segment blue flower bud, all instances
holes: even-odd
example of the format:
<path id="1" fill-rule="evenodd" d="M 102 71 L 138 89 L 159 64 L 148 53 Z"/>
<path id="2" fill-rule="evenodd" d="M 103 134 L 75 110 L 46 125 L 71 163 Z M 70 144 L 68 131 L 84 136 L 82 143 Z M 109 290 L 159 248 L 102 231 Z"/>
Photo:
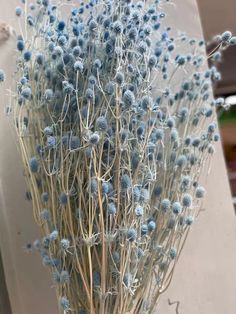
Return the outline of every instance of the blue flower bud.
<path id="1" fill-rule="evenodd" d="M 62 191 L 59 197 L 59 201 L 61 205 L 67 205 L 68 201 L 68 196 L 63 192 Z"/>
<path id="2" fill-rule="evenodd" d="M 60 275 L 60 284 L 65 285 L 63 284 L 68 284 L 70 280 L 70 276 L 68 272 L 69 271 L 63 270 Z"/>
<path id="3" fill-rule="evenodd" d="M 25 51 L 23 56 L 25 61 L 27 62 L 31 60 L 32 53 L 29 51 Z"/>
<path id="4" fill-rule="evenodd" d="M 128 90 L 126 91 L 125 92 L 123 96 L 123 100 L 124 104 L 128 106 L 129 107 L 133 106 L 135 102 L 135 97 L 132 91 Z"/>
<path id="5" fill-rule="evenodd" d="M 195 219 L 191 216 L 188 216 L 185 221 L 186 224 L 190 226 L 190 224 L 191 226 L 194 220 Z"/>
<path id="6" fill-rule="evenodd" d="M 205 193 L 205 191 L 204 187 L 200 186 L 196 188 L 195 194 L 196 198 L 203 198 Z"/>
<path id="7" fill-rule="evenodd" d="M 49 236 L 50 241 L 55 241 L 58 237 L 58 232 L 59 231 L 55 230 L 51 232 Z"/>
<path id="8" fill-rule="evenodd" d="M 25 47 L 24 41 L 22 40 L 18 40 L 17 43 L 17 48 L 19 51 L 23 51 Z"/>
<path id="9" fill-rule="evenodd" d="M 139 217 L 143 216 L 144 212 L 144 210 L 142 206 L 137 206 L 135 209 L 135 213 L 137 217 Z"/>
<path id="10" fill-rule="evenodd" d="M 5 73 L 1 68 L 0 70 L 0 82 L 4 82 L 5 80 Z"/>
<path id="11" fill-rule="evenodd" d="M 36 57 L 36 61 L 38 64 L 39 65 L 43 65 L 44 64 L 44 60 L 45 58 L 43 54 L 41 53 L 37 53 Z"/>
<path id="12" fill-rule="evenodd" d="M 67 297 L 64 296 L 60 298 L 60 305 L 63 311 L 66 313 L 70 312 L 71 310 L 70 302 L 67 298 Z"/>
<path id="13" fill-rule="evenodd" d="M 221 38 L 223 42 L 228 42 L 232 37 L 232 33 L 229 31 L 225 31 L 225 32 L 221 34 Z"/>
<path id="14" fill-rule="evenodd" d="M 123 26 L 121 22 L 119 21 L 115 21 L 117 22 L 114 22 L 112 26 L 113 30 L 113 32 L 117 35 L 121 34 L 123 31 Z"/>
<path id="15" fill-rule="evenodd" d="M 70 246 L 70 241 L 67 239 L 62 239 L 60 242 L 60 247 L 64 250 L 68 250 Z"/>
<path id="16" fill-rule="evenodd" d="M 183 206 L 186 207 L 190 207 L 192 204 L 192 196 L 189 194 L 184 194 L 182 201 Z"/>
<path id="17" fill-rule="evenodd" d="M 162 211 L 166 211 L 170 209 L 171 204 L 169 200 L 168 199 L 164 199 L 161 201 L 161 205 L 160 206 Z"/>
<path id="18" fill-rule="evenodd" d="M 107 120 L 104 116 L 101 116 L 97 118 L 96 122 L 96 126 L 98 130 L 103 132 L 107 130 L 108 127 Z"/>
<path id="19" fill-rule="evenodd" d="M 24 87 L 22 90 L 21 94 L 23 97 L 24 98 L 28 100 L 31 98 L 32 94 L 32 92 L 30 87 Z"/>
<path id="20" fill-rule="evenodd" d="M 75 71 L 79 71 L 81 74 L 83 70 L 83 63 L 80 61 L 76 61 L 74 65 L 74 67 Z"/>
<path id="21" fill-rule="evenodd" d="M 41 195 L 41 199 L 43 203 L 44 203 L 48 202 L 49 198 L 49 196 L 47 192 L 43 192 Z"/>
<path id="22" fill-rule="evenodd" d="M 187 163 L 187 157 L 185 155 L 181 155 L 177 158 L 176 163 L 176 165 L 181 168 L 182 168 L 186 167 Z"/>
<path id="23" fill-rule="evenodd" d="M 30 159 L 29 164 L 31 172 L 35 173 L 38 172 L 39 168 L 39 163 L 36 157 L 34 157 Z"/>
<path id="24" fill-rule="evenodd" d="M 112 202 L 113 203 L 109 203 L 108 206 L 108 215 L 114 216 L 116 213 L 116 207 L 114 203 Z"/>
<path id="25" fill-rule="evenodd" d="M 149 229 L 148 230 L 148 225 L 147 224 L 143 224 L 141 227 L 141 235 L 143 236 L 147 234 Z"/>
<path id="26" fill-rule="evenodd" d="M 122 85 L 124 81 L 124 74 L 121 72 L 117 72 L 115 77 L 115 81 L 120 85 Z"/>
<path id="27" fill-rule="evenodd" d="M 50 219 L 50 213 L 48 209 L 43 209 L 41 213 L 40 214 L 41 219 L 45 221 L 49 221 Z"/>
<path id="28" fill-rule="evenodd" d="M 177 252 L 175 248 L 171 248 L 169 254 L 170 258 L 173 260 L 176 258 L 177 254 Z"/>
<path id="29" fill-rule="evenodd" d="M 151 220 L 151 221 L 148 222 L 148 231 L 151 232 L 155 230 L 156 228 L 156 223 L 155 222 Z"/>
<path id="30" fill-rule="evenodd" d="M 57 27 L 59 31 L 63 31 L 65 27 L 65 25 L 66 25 L 64 21 L 59 21 L 59 22 Z"/>
<path id="31" fill-rule="evenodd" d="M 182 210 L 182 205 L 178 202 L 174 202 L 172 206 L 172 210 L 174 214 L 179 214 Z"/>
<path id="32" fill-rule="evenodd" d="M 89 141 L 89 143 L 93 145 L 97 145 L 99 142 L 100 138 L 99 134 L 95 133 L 94 133 L 90 136 Z"/>
<path id="33" fill-rule="evenodd" d="M 15 12 L 16 16 L 20 17 L 22 14 L 22 9 L 20 7 L 16 7 Z"/>
<path id="34" fill-rule="evenodd" d="M 127 233 L 127 237 L 130 242 L 134 242 L 135 241 L 137 237 L 137 233 L 135 229 L 134 228 L 130 228 L 132 229 L 129 229 Z"/>
<path id="35" fill-rule="evenodd" d="M 130 177 L 126 174 L 125 174 L 121 176 L 121 188 L 125 190 L 126 190 L 131 187 L 131 182 Z"/>

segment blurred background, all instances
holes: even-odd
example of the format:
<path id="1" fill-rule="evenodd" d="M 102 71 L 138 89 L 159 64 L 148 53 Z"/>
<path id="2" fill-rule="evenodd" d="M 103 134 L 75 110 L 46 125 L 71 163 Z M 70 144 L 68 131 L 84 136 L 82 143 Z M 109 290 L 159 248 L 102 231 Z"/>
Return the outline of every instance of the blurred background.
<path id="1" fill-rule="evenodd" d="M 224 97 L 226 102 L 230 103 L 231 105 L 230 109 L 224 112 L 218 112 L 218 118 L 220 130 L 226 163 L 234 207 L 236 214 L 236 46 L 232 46 L 223 52 L 221 58 L 217 64 L 217 67 L 220 71 L 222 76 L 222 80 L 214 86 L 214 93 L 216 97 Z M 217 0 L 198 0 L 198 4 L 205 38 L 206 41 L 211 40 L 214 36 L 227 30 L 231 31 L 236 36 L 236 23 L 235 19 L 236 7 L 236 0 L 227 0 L 223 1 Z"/>

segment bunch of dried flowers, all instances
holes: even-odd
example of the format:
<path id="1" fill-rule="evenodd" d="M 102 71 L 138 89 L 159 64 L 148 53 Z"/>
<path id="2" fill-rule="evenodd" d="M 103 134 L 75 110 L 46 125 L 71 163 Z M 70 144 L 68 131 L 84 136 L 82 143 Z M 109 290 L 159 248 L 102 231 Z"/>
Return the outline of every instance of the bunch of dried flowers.
<path id="1" fill-rule="evenodd" d="M 158 298 L 169 286 L 175 266 L 191 226 L 199 212 L 205 191 L 198 181 L 204 164 L 209 162 L 214 151 L 214 142 L 218 141 L 217 124 L 213 121 L 215 107 L 224 106 L 224 99 L 213 99 L 211 93 L 211 83 L 221 79 L 216 67 L 205 70 L 205 43 L 182 34 L 172 36 L 171 28 L 166 26 L 164 9 L 171 1 L 157 0 L 151 4 L 144 1 L 121 0 L 84 2 L 72 8 L 68 18 L 62 18 L 63 2 L 54 4 L 47 0 L 37 0 L 36 4 L 29 4 L 24 0 L 24 8 L 16 7 L 16 16 L 23 19 L 24 30 L 17 38 L 17 49 L 19 53 L 16 72 L 16 88 L 13 100 L 12 110 L 32 198 L 34 216 L 42 232 L 42 239 L 35 241 L 34 246 L 40 252 L 44 265 L 50 268 L 56 286 L 60 308 L 63 313 L 152 313 Z M 219 44 L 209 56 L 218 61 L 220 49 L 236 42 L 229 31 L 216 38 Z M 185 54 L 180 53 L 181 44 L 185 46 Z M 4 80 L 4 73 L 0 72 L 0 81 Z"/>

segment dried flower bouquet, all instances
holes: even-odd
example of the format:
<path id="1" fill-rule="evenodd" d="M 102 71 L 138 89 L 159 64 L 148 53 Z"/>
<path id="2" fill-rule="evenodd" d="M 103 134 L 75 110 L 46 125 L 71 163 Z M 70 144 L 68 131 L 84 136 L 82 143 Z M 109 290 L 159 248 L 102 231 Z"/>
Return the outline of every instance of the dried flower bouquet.
<path id="1" fill-rule="evenodd" d="M 57 292 L 60 311 L 64 313 L 80 313 L 118 314 L 152 313 L 159 297 L 169 286 L 175 266 L 191 226 L 198 214 L 205 191 L 198 181 L 204 164 L 209 162 L 214 151 L 214 142 L 219 140 L 216 123 L 212 121 L 215 106 L 224 106 L 224 100 L 220 98 L 214 100 L 211 95 L 211 82 L 220 80 L 220 75 L 215 66 L 206 70 L 204 65 L 206 61 L 204 41 L 199 41 L 182 34 L 173 37 L 171 29 L 165 25 L 165 5 L 171 5 L 171 1 L 161 0 L 150 2 L 125 0 L 83 2 L 72 8 L 68 18 L 62 18 L 63 7 L 66 3 L 60 2 L 55 5 L 47 0 L 38 0 L 36 4 L 29 4 L 24 0 L 24 11 L 20 6 L 16 8 L 16 15 L 24 20 L 22 34 L 17 37 L 18 58 L 16 72 L 16 89 L 14 93 L 12 107 L 7 109 L 13 114 L 32 199 L 34 216 L 42 232 L 42 239 L 34 242 L 34 247 L 40 252 L 44 265 L 50 268 Z M 216 49 L 208 56 L 217 60 L 221 49 L 236 43 L 229 31 L 217 37 Z M 179 53 L 181 45 L 185 45 L 185 54 Z M 0 81 L 4 81 L 4 72 L 0 72 Z"/>

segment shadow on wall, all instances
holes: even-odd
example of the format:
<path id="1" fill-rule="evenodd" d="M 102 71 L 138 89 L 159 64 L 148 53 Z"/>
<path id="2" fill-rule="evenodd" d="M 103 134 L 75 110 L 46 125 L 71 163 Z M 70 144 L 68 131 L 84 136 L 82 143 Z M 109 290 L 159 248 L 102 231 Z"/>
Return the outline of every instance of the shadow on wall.
<path id="1" fill-rule="evenodd" d="M 8 293 L 6 285 L 5 278 L 2 261 L 1 252 L 0 253 L 0 313 L 5 314 L 10 314 L 12 313 L 11 309 L 10 304 Z"/>

